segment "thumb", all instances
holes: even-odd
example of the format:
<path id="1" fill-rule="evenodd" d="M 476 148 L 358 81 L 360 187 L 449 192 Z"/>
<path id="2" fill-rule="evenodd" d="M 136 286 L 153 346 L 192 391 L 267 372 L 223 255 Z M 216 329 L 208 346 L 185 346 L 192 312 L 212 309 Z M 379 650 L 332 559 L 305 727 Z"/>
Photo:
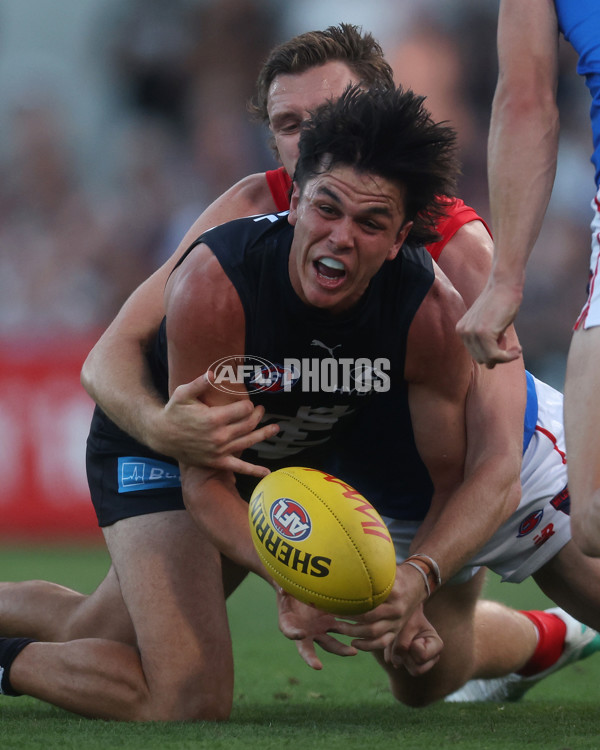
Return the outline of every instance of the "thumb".
<path id="1" fill-rule="evenodd" d="M 214 386 L 214 373 L 210 370 L 189 383 L 184 383 L 178 386 L 179 395 L 184 399 L 189 400 L 198 400 L 209 392 Z"/>

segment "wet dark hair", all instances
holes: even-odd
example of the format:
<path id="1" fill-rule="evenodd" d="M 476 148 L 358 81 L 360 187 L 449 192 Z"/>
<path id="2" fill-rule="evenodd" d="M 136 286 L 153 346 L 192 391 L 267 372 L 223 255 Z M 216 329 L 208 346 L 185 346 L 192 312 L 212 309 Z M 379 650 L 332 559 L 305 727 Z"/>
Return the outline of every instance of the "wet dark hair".
<path id="1" fill-rule="evenodd" d="M 363 32 L 358 26 L 342 23 L 337 26 L 331 26 L 322 31 L 311 31 L 297 36 L 273 49 L 262 68 L 257 81 L 255 98 L 249 103 L 249 110 L 256 119 L 268 124 L 267 102 L 269 89 L 274 79 L 280 74 L 298 74 L 333 61 L 339 61 L 346 64 L 362 84 L 368 87 L 373 86 L 394 88 L 393 71 L 385 59 L 381 47 L 370 33 Z"/>
<path id="2" fill-rule="evenodd" d="M 424 105 L 424 98 L 400 87 L 391 90 L 374 88 L 365 90 L 353 85 L 336 101 L 330 101 L 320 106 L 302 129 L 299 146 L 299 157 L 294 178 L 301 190 L 310 178 L 329 171 L 338 165 L 350 166 L 361 172 L 382 177 L 396 184 L 405 191 L 406 220 L 415 222 L 408 239 L 412 242 L 423 244 L 440 239 L 434 224 L 444 212 L 444 205 L 436 196 L 453 196 L 458 168 L 455 130 L 443 123 L 435 123 Z"/>

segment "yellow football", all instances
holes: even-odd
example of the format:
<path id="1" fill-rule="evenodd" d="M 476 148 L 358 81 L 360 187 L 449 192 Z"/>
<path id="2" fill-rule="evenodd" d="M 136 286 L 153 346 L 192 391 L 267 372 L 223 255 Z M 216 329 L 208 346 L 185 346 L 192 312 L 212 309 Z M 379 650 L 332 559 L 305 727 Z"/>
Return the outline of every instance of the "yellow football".
<path id="1" fill-rule="evenodd" d="M 249 519 L 253 542 L 263 563 L 276 582 L 295 598 L 335 614 L 348 615 L 366 612 L 384 601 L 390 593 L 395 578 L 396 568 L 394 546 L 387 528 L 375 508 L 359 493 L 340 479 L 317 470 L 299 467 L 290 467 L 273 472 L 261 480 L 254 490 L 249 505 Z"/>

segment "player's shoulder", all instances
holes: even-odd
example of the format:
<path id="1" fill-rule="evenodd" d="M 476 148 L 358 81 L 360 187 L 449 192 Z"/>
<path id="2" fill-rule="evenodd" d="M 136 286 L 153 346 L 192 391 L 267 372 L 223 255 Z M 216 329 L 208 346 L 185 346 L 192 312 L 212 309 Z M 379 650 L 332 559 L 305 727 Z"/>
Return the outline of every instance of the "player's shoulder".
<path id="1" fill-rule="evenodd" d="M 292 229 L 288 222 L 288 211 L 276 213 L 265 213 L 237 219 L 214 227 L 206 232 L 199 238 L 198 242 L 208 245 L 213 251 L 224 245 L 250 248 L 270 238 L 276 240 L 292 232 Z"/>
<path id="2" fill-rule="evenodd" d="M 440 268 L 434 263 L 435 278 L 414 317 L 409 332 L 407 355 L 407 376 L 409 380 L 422 380 L 424 375 L 431 376 L 436 372 L 462 370 L 468 359 L 466 350 L 456 332 L 456 325 L 466 310 L 464 302 L 461 296 Z"/>
<path id="3" fill-rule="evenodd" d="M 229 188 L 206 208 L 193 226 L 191 232 L 195 234 L 194 239 L 207 229 L 241 217 L 266 213 L 277 210 L 275 205 L 265 177 L 265 173 L 257 173 L 246 176 Z"/>
<path id="4" fill-rule="evenodd" d="M 438 317 L 448 325 L 443 327 L 454 326 L 455 322 L 464 314 L 466 306 L 462 297 L 450 279 L 440 267 L 437 263 L 433 262 L 434 279 L 429 292 L 424 301 L 424 311 L 429 315 Z"/>
<path id="5" fill-rule="evenodd" d="M 239 216 L 267 213 L 276 210 L 272 194 L 270 189 L 264 172 L 247 175 L 232 186 L 221 196 L 219 200 L 228 202 L 234 200 L 239 212 Z"/>

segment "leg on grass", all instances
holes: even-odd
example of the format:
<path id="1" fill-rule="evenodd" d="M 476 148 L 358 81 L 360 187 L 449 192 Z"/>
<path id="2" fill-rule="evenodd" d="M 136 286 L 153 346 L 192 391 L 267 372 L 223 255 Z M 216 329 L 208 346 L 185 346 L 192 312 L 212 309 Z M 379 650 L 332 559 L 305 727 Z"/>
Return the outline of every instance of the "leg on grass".
<path id="1" fill-rule="evenodd" d="M 132 645 L 136 645 L 136 637 L 128 610 L 124 603 L 115 569 L 112 564 L 106 577 L 92 594 L 86 595 L 56 583 L 40 580 L 16 582 L 0 582 L 0 637 L 27 637 L 43 641 L 62 642 L 83 638 L 95 638 L 112 640 Z M 248 572 L 228 560 L 223 559 L 223 579 L 226 596 L 230 595 L 245 578 Z"/>
<path id="2" fill-rule="evenodd" d="M 532 576 L 542 591 L 553 601 L 576 619 L 595 630 L 600 632 L 600 559 L 589 557 L 583 554 L 578 546 L 571 540 L 549 562 Z"/>
<path id="3" fill-rule="evenodd" d="M 565 432 L 568 461 L 569 486 L 572 504 L 571 511 L 573 539 L 585 554 L 600 557 L 600 419 L 594 407 L 597 403 L 597 397 L 600 387 L 600 326 L 584 330 L 574 331 L 569 353 L 565 389 L 564 413 L 565 417 Z"/>
<path id="4" fill-rule="evenodd" d="M 376 656 L 389 675 L 392 692 L 399 701 L 414 707 L 424 706 L 443 698 L 474 677 L 496 677 L 516 671 L 524 666 L 534 651 L 536 644 L 536 632 L 530 621 L 518 612 L 495 602 L 478 600 L 486 572 L 481 570 L 468 582 L 456 585 L 446 585 L 437 591 L 425 605 L 425 615 L 436 629 L 445 644 L 439 662 L 426 674 L 414 677 L 403 669 L 395 669 L 383 663 L 382 654 Z"/>
<path id="5" fill-rule="evenodd" d="M 135 630 L 138 648 L 107 640 L 78 640 L 62 644 L 32 643 L 17 656 L 10 671 L 11 684 L 17 692 L 28 694 L 85 716 L 136 721 L 169 720 L 215 720 L 227 718 L 231 709 L 233 686 L 233 663 L 219 553 L 202 534 L 185 511 L 173 511 L 123 520 L 105 529 L 105 535 L 123 596 Z"/>
<path id="6" fill-rule="evenodd" d="M 0 583 L 0 637 L 28 637 L 43 641 L 60 642 L 82 638 L 102 638 L 135 645 L 135 635 L 128 611 L 124 604 L 115 570 L 112 565 L 106 577 L 92 594 L 86 595 L 61 585 L 47 581 L 38 580 Z"/>

